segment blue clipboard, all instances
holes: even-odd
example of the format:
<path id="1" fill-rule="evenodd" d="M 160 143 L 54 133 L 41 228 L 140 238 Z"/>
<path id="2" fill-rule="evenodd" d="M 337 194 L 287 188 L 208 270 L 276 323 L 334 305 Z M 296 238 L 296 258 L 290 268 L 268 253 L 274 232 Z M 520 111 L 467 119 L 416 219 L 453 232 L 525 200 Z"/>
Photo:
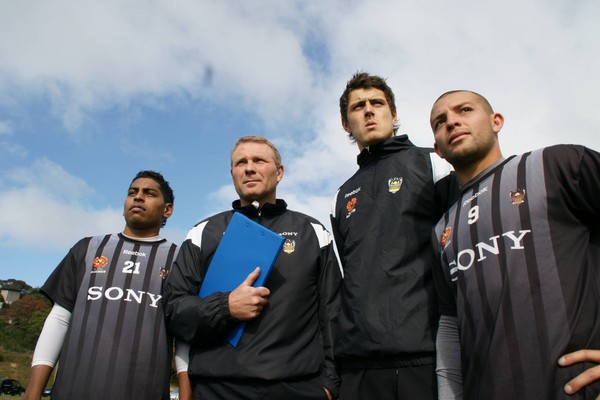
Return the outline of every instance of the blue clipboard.
<path id="1" fill-rule="evenodd" d="M 285 239 L 279 235 L 246 217 L 242 213 L 235 212 L 227 227 L 210 263 L 199 292 L 199 297 L 203 298 L 213 293 L 231 291 L 238 287 L 256 267 L 260 267 L 261 273 L 252 286 L 256 287 L 263 286 L 268 275 L 281 251 Z M 243 333 L 246 323 L 241 322 L 227 334 L 227 339 L 232 346 L 236 347 Z"/>

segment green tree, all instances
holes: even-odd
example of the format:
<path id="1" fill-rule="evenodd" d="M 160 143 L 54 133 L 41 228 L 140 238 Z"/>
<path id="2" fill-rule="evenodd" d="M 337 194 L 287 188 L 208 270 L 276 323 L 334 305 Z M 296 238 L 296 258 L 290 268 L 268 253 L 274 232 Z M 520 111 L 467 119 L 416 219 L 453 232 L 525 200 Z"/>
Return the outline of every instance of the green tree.
<path id="1" fill-rule="evenodd" d="M 32 351 L 34 348 L 46 318 L 51 308 L 50 302 L 46 299 L 37 290 L 12 303 L 10 308 L 5 312 L 0 320 L 0 338 L 4 347 L 8 350 L 19 351 Z"/>

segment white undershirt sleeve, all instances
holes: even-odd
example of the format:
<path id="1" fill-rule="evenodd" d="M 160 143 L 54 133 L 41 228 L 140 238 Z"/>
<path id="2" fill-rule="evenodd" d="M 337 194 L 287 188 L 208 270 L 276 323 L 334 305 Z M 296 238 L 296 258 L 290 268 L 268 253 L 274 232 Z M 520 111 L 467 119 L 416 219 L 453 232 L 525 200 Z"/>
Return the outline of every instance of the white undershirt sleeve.
<path id="1" fill-rule="evenodd" d="M 437 355 L 436 364 L 436 371 L 438 383 L 438 400 L 461 400 L 463 397 L 463 389 L 461 365 L 461 355 L 458 324 L 457 318 L 452 316 L 442 315 L 439 321 L 439 326 L 436 341 L 436 349 Z"/>
<path id="2" fill-rule="evenodd" d="M 175 349 L 176 349 L 175 354 L 175 363 L 176 371 L 179 375 L 179 373 L 184 372 L 188 370 L 189 358 L 189 353 L 190 347 L 188 343 L 182 341 L 176 340 Z"/>
<path id="3" fill-rule="evenodd" d="M 55 304 L 45 321 L 43 328 L 41 332 L 33 355 L 32 366 L 39 365 L 46 365 L 54 368 L 58 360 L 68 328 L 69 328 L 71 317 L 71 312 L 57 304 Z"/>

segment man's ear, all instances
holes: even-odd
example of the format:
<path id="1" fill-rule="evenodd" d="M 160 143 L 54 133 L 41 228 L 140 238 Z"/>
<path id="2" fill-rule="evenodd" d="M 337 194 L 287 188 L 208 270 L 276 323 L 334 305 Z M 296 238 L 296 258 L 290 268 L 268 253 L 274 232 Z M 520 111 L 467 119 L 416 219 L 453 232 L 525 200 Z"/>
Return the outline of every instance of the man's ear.
<path id="1" fill-rule="evenodd" d="M 166 203 L 165 205 L 165 209 L 163 213 L 164 218 L 167 219 L 172 215 L 174 208 L 173 203 Z"/>
<path id="2" fill-rule="evenodd" d="M 434 142 L 434 149 L 436 153 L 439 157 L 443 159 L 444 157 L 441 153 L 437 144 L 437 143 Z"/>
<path id="3" fill-rule="evenodd" d="M 349 126 L 344 118 L 341 118 L 342 125 L 344 130 L 349 134 L 352 134 L 351 130 Z"/>
<path id="4" fill-rule="evenodd" d="M 493 130 L 496 134 L 499 133 L 503 126 L 504 120 L 504 118 L 502 114 L 498 113 L 493 113 L 491 116 L 491 121 L 493 129 Z"/>
<path id="5" fill-rule="evenodd" d="M 281 165 L 277 168 L 277 182 L 280 182 L 282 180 L 284 173 L 284 167 L 285 166 Z"/>

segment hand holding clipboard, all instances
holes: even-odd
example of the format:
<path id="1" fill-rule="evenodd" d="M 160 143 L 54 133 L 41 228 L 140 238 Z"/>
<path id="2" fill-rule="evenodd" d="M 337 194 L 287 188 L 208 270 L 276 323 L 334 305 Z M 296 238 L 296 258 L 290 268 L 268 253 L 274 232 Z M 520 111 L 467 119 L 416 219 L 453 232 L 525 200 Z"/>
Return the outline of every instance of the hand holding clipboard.
<path id="1" fill-rule="evenodd" d="M 243 283 L 230 293 L 229 298 L 229 306 L 231 314 L 234 318 L 243 321 L 251 320 L 259 316 L 267 301 L 270 291 L 264 287 L 254 287 L 252 286 L 261 273 L 260 268 L 258 267 L 250 273 Z"/>
<path id="2" fill-rule="evenodd" d="M 268 289 L 262 287 L 281 250 L 284 242 L 284 238 L 241 214 L 235 211 L 216 250 L 203 281 L 200 291 L 199 296 L 203 298 L 215 292 L 225 292 L 238 290 L 247 292 L 251 289 L 262 289 L 253 293 L 263 298 L 264 304 L 259 304 L 262 300 L 256 299 L 256 305 L 262 307 L 266 304 L 266 300 Z M 245 327 L 245 322 L 240 322 L 227 336 L 227 340 L 236 348 Z"/>

